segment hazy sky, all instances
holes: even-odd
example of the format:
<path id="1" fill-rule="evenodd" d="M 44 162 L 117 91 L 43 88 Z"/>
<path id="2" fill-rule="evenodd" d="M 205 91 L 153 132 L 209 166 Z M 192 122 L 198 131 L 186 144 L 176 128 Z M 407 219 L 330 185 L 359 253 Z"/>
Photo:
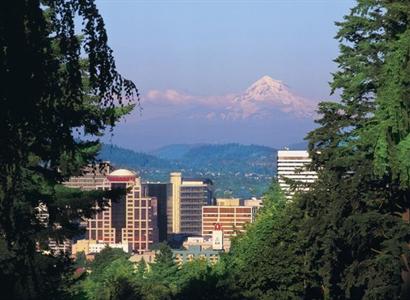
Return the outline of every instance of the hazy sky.
<path id="1" fill-rule="evenodd" d="M 343 0 L 320 0 L 222 1 L 183 1 L 97 0 L 97 5 L 105 21 L 110 45 L 113 49 L 119 71 L 124 75 L 135 82 L 143 95 L 153 89 L 159 90 L 173 89 L 191 94 L 207 96 L 242 91 L 263 75 L 282 80 L 300 95 L 313 100 L 322 100 L 327 98 L 329 94 L 328 83 L 336 66 L 332 61 L 337 56 L 338 50 L 337 41 L 333 39 L 337 29 L 333 22 L 341 19 L 353 5 L 355 1 Z M 162 144 L 158 141 L 147 141 L 148 145 L 142 147 L 132 141 L 131 129 L 121 125 L 115 132 L 114 142 L 134 149 L 155 147 Z M 139 134 L 136 129 L 135 139 L 139 139 Z M 157 138 L 161 136 L 159 124 Z M 138 118 L 138 114 L 134 114 L 131 119 Z M 269 145 L 275 145 L 275 142 L 265 142 Z M 191 142 L 187 136 L 185 142 Z"/>

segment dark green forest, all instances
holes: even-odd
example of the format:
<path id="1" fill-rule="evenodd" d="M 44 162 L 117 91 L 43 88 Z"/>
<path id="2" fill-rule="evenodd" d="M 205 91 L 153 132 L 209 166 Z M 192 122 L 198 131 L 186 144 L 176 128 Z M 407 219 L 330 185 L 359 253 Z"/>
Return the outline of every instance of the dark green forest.
<path id="1" fill-rule="evenodd" d="M 133 265 L 125 254 L 111 249 L 102 251 L 93 262 L 87 262 L 80 255 L 76 261 L 64 255 L 54 256 L 40 251 L 49 237 L 59 240 L 72 237 L 80 232 L 79 221 L 95 213 L 94 202 L 98 200 L 100 210 L 105 208 L 107 198 L 116 199 L 120 194 L 106 191 L 86 192 L 65 188 L 60 184 L 71 176 L 79 174 L 81 167 L 94 162 L 101 146 L 98 138 L 138 104 L 139 94 L 134 84 L 119 74 L 107 38 L 103 20 L 93 0 L 30 1 L 16 0 L 2 3 L 0 11 L 0 104 L 0 268 L 1 296 L 5 299 L 381 299 L 410 299 L 410 226 L 409 222 L 410 188 L 410 1 L 359 0 L 338 25 L 339 56 L 335 60 L 338 67 L 330 84 L 330 90 L 341 98 L 336 102 L 321 102 L 318 108 L 317 128 L 306 135 L 312 160 L 310 168 L 318 172 L 318 180 L 309 186 L 309 191 L 297 193 L 291 201 L 286 201 L 274 181 L 265 193 L 264 206 L 246 233 L 235 238 L 230 252 L 222 255 L 220 261 L 212 266 L 200 260 L 179 267 L 174 263 L 170 249 L 165 245 L 160 245 L 155 263 Z M 36 209 L 40 204 L 45 205 L 49 215 L 46 221 L 38 219 Z M 75 18 L 81 19 L 82 29 L 76 28 Z"/>

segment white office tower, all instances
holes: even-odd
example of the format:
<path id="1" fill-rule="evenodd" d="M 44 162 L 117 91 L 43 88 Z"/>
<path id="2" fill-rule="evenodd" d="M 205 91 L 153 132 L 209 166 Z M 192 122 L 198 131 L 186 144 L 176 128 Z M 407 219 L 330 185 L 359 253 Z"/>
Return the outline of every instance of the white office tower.
<path id="1" fill-rule="evenodd" d="M 279 150 L 277 157 L 277 168 L 278 182 L 281 188 L 284 192 L 287 199 L 291 199 L 295 192 L 290 190 L 290 185 L 286 179 L 289 179 L 297 183 L 301 183 L 297 190 L 300 191 L 304 191 L 308 190 L 308 184 L 314 182 L 317 178 L 317 174 L 315 171 L 311 171 L 307 170 L 307 165 L 312 161 L 307 151 L 283 150 Z"/>

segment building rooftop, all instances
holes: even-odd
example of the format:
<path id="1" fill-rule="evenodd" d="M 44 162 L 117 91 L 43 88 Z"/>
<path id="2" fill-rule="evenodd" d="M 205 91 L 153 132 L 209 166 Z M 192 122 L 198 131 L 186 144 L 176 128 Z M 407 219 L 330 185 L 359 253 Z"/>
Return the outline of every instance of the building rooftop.
<path id="1" fill-rule="evenodd" d="M 182 177 L 182 181 L 189 182 L 201 182 L 205 184 L 209 184 L 213 185 L 213 183 L 211 179 L 207 178 L 188 178 L 184 177 L 183 179 Z"/>
<path id="2" fill-rule="evenodd" d="M 116 170 L 110 173 L 109 176 L 136 176 L 136 173 L 133 172 L 125 169 L 120 169 Z"/>

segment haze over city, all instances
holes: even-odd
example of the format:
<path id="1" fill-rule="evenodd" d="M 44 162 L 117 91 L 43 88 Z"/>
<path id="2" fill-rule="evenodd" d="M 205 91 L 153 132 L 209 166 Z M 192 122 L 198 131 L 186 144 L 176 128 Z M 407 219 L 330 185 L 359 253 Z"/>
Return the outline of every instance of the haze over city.
<path id="1" fill-rule="evenodd" d="M 224 143 L 233 142 L 281 147 L 301 142 L 308 131 L 314 128 L 315 108 L 318 101 L 338 98 L 330 95 L 329 81 L 336 66 L 332 61 L 338 54 L 335 20 L 341 20 L 352 5 L 352 1 L 138 1 L 109 1 L 99 0 L 97 4 L 106 24 L 110 45 L 113 49 L 118 69 L 126 76 L 135 82 L 141 93 L 141 110 L 137 109 L 114 129 L 114 136 L 105 137 L 105 141 L 136 150 L 151 150 L 168 144 L 189 143 Z M 252 86 L 259 96 L 250 90 Z"/>

